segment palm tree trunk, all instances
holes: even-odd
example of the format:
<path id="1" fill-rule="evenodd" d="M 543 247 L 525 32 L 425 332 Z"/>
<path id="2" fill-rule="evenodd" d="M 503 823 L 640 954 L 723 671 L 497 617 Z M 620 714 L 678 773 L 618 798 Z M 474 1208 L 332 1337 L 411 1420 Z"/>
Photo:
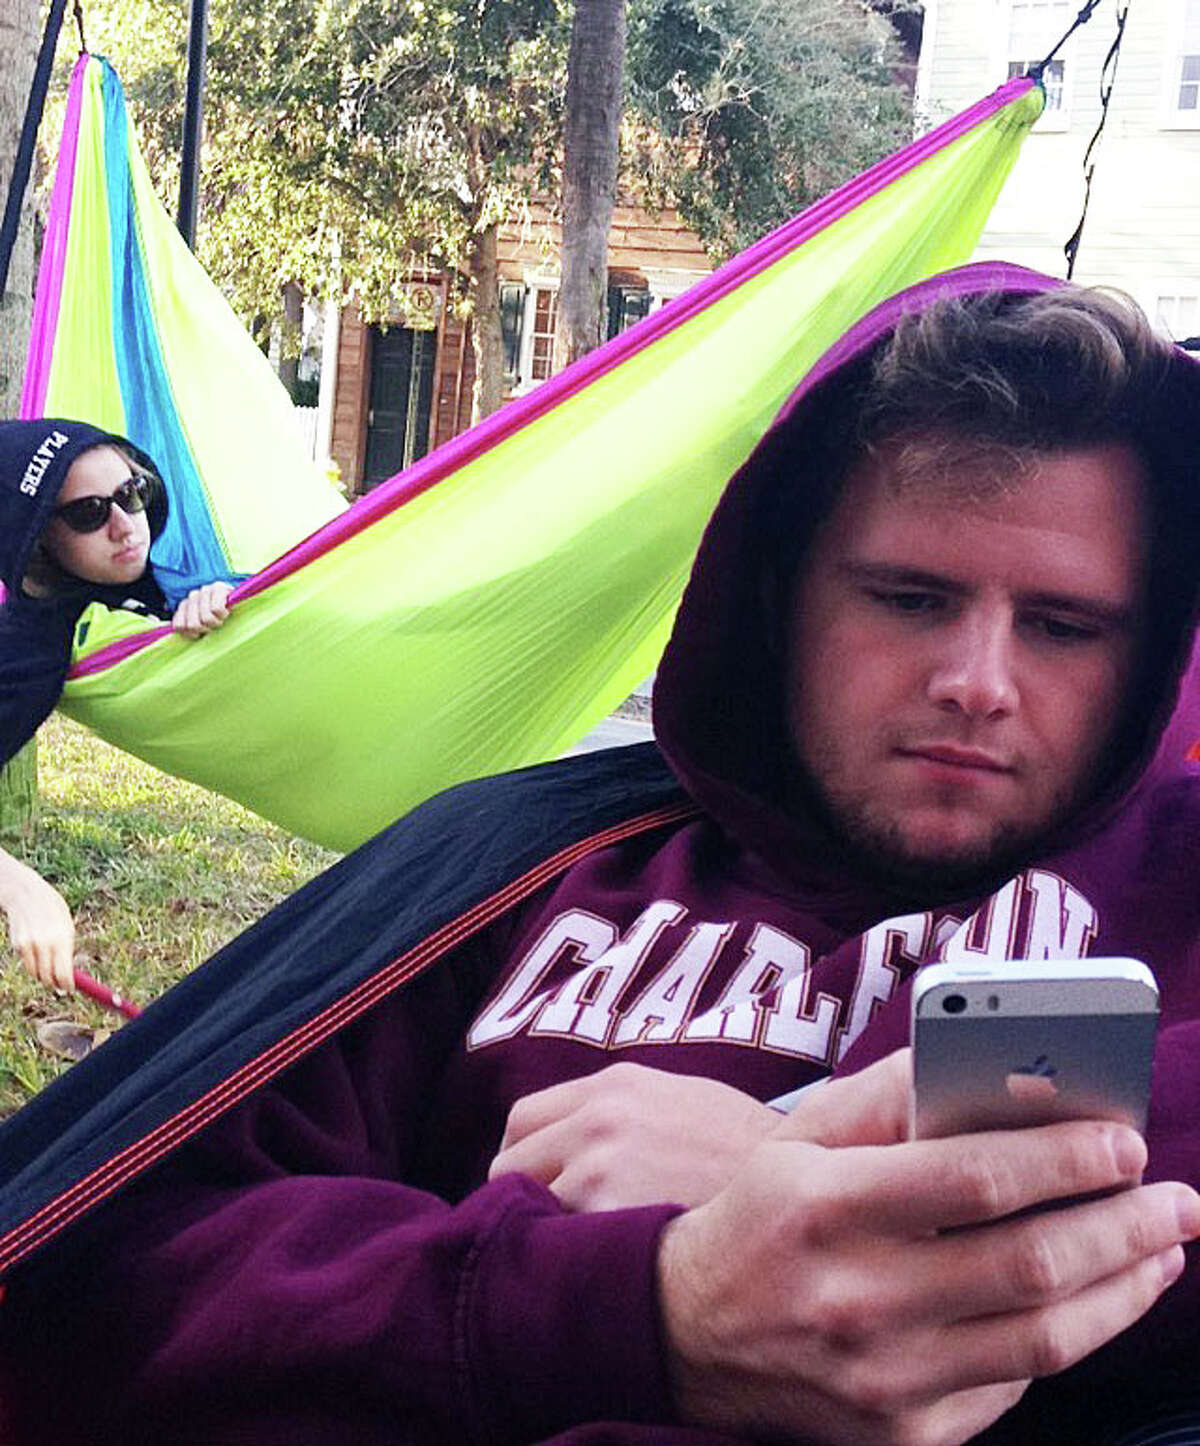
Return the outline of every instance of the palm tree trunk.
<path id="1" fill-rule="evenodd" d="M 568 67 L 564 145 L 563 229 L 560 290 L 555 348 L 555 371 L 570 363 L 605 340 L 608 238 L 616 194 L 620 122 L 623 102 L 626 17 L 624 0 L 576 0 Z"/>
<path id="2" fill-rule="evenodd" d="M 469 246 L 469 263 L 472 302 L 471 315 L 471 333 L 475 364 L 475 374 L 472 401 L 472 422 L 476 422 L 498 410 L 502 401 L 503 346 L 499 297 L 497 243 L 497 225 L 493 223 L 474 233 Z"/>

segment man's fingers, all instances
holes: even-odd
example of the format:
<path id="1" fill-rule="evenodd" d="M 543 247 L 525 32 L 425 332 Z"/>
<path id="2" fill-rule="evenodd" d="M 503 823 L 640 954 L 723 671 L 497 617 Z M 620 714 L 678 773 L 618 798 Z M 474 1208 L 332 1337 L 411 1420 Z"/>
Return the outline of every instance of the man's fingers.
<path id="1" fill-rule="evenodd" d="M 804 1094 L 775 1132 L 778 1137 L 800 1139 L 830 1147 L 896 1143 L 908 1137 L 912 1078 L 911 1049 L 900 1049 L 853 1075 L 826 1081 Z"/>
<path id="2" fill-rule="evenodd" d="M 509 1144 L 507 1132 L 503 1145 L 489 1167 L 488 1178 L 493 1179 L 505 1174 L 523 1173 L 549 1186 L 562 1170 L 563 1152 L 555 1143 L 560 1132 L 556 1126 L 550 1125 L 533 1133 L 527 1133 Z"/>
<path id="3" fill-rule="evenodd" d="M 586 1096 L 586 1091 L 594 1081 L 589 1077 L 577 1080 L 567 1081 L 522 1097 L 514 1104 L 509 1113 L 500 1148 L 500 1152 L 506 1152 L 519 1141 L 542 1130 L 574 1111 Z"/>
<path id="4" fill-rule="evenodd" d="M 1002 1217 L 1051 1201 L 1062 1201 L 1139 1182 L 1147 1160 L 1144 1140 L 1130 1127 L 1102 1121 L 1076 1121 L 1018 1131 L 985 1132 L 949 1139 L 954 1155 L 948 1177 L 954 1200 L 954 1217 L 945 1220 L 944 1225 L 969 1225 Z M 939 1141 L 913 1142 L 919 1154 Z"/>
<path id="5" fill-rule="evenodd" d="M 900 1271 L 895 1268 L 895 1243 L 884 1239 L 865 1245 L 824 1293 L 822 1305 L 835 1322 L 835 1334 L 898 1334 L 923 1323 L 936 1327 L 993 1316 L 1021 1314 L 1051 1306 L 1145 1261 L 1160 1258 L 1200 1232 L 1200 1198 L 1186 1186 L 1165 1182 L 1129 1190 L 1105 1199 L 912 1242 Z"/>
<path id="6" fill-rule="evenodd" d="M 965 1283 L 960 1297 L 963 1316 L 983 1316 L 999 1310 L 1033 1309 L 1070 1296 L 1149 1259 L 1158 1258 L 1200 1233 L 1200 1195 L 1177 1182 L 1164 1182 L 1066 1208 L 1007 1221 L 982 1231 L 966 1231 L 930 1241 L 925 1260 L 913 1261 L 916 1268 L 928 1274 L 931 1296 L 937 1292 L 937 1279 L 944 1269 L 957 1267 L 956 1276 Z"/>
<path id="7" fill-rule="evenodd" d="M 1183 1265 L 1182 1249 L 1174 1247 L 1095 1283 L 1066 1300 L 1034 1310 L 961 1323 L 953 1332 L 954 1366 L 947 1360 L 946 1371 L 959 1386 L 1055 1375 L 1083 1359 L 1139 1319 L 1177 1277 Z"/>
<path id="8" fill-rule="evenodd" d="M 910 1236 L 992 1221 L 1037 1206 L 1137 1184 L 1145 1164 L 1145 1145 L 1135 1131 L 1112 1122 L 1078 1121 L 1018 1131 L 996 1131 L 845 1151 L 828 1151 L 814 1160 L 787 1160 L 791 1147 L 777 1131 L 766 1146 L 781 1149 L 780 1171 L 794 1175 L 803 1186 L 807 1227 L 820 1230 L 825 1215 L 830 1229 Z"/>
<path id="9" fill-rule="evenodd" d="M 828 1322 L 816 1321 L 822 1346 L 821 1374 L 837 1384 L 846 1401 L 880 1413 L 918 1412 L 962 1392 L 995 1386 L 1020 1387 L 1030 1379 L 1052 1375 L 1070 1367 L 1128 1327 L 1149 1309 L 1182 1268 L 1182 1248 L 1176 1247 L 1145 1258 L 1070 1295 L 1027 1310 L 1001 1311 L 968 1319 L 929 1322 L 927 1326 L 902 1321 L 891 1327 L 879 1315 L 869 1320 L 848 1315 L 836 1330 L 825 1329 Z"/>

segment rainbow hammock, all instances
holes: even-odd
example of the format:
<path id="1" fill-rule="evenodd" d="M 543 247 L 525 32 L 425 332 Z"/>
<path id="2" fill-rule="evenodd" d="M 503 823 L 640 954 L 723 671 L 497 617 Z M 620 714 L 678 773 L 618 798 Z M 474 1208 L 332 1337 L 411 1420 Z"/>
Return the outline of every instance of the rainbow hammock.
<path id="1" fill-rule="evenodd" d="M 967 259 L 1043 99 L 1033 80 L 1019 78 L 834 192 L 658 312 L 347 508 L 305 453 L 282 386 L 182 241 L 157 199 L 127 123 L 121 84 L 105 60 L 84 55 L 73 76 L 39 285 L 22 413 L 82 417 L 129 436 L 161 463 L 172 498 L 172 523 L 155 548 L 155 566 L 169 594 L 228 571 L 254 573 L 235 593 L 234 615 L 220 632 L 193 644 L 131 615 L 93 607 L 85 617 L 61 707 L 105 738 L 167 771 L 232 797 L 291 830 L 338 849 L 351 848 L 421 800 L 452 783 L 554 756 L 571 746 L 654 670 L 704 524 L 727 477 L 742 463 L 805 371 L 858 317 L 893 292 Z"/>

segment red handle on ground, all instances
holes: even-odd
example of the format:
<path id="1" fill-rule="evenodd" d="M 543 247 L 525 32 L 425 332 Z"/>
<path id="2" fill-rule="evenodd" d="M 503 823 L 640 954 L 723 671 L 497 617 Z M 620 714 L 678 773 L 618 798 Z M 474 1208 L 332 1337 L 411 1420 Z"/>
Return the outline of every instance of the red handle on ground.
<path id="1" fill-rule="evenodd" d="M 124 998 L 98 981 L 82 970 L 75 968 L 73 973 L 76 986 L 81 992 L 97 1002 L 131 1019 L 137 1018 L 142 1011 L 138 1005 Z"/>

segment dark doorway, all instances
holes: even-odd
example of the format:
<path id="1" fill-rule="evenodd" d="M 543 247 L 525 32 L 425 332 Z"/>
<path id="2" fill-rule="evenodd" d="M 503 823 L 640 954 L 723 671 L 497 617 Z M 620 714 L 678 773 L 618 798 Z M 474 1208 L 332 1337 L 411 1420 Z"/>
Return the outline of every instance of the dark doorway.
<path id="1" fill-rule="evenodd" d="M 363 487 L 366 491 L 423 456 L 428 449 L 436 341 L 436 331 L 392 327 L 385 330 L 371 327 L 371 377 Z"/>

